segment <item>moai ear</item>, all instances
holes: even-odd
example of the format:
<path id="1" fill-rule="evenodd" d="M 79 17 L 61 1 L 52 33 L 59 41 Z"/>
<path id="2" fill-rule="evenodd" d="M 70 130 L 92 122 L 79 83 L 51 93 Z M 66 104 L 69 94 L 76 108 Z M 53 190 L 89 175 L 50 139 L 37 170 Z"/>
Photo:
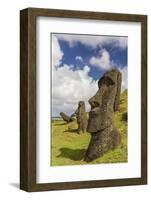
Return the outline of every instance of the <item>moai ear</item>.
<path id="1" fill-rule="evenodd" d="M 114 111 L 117 111 L 119 106 L 120 98 L 121 88 L 122 74 L 119 72 L 117 76 L 117 90 L 114 103 Z"/>

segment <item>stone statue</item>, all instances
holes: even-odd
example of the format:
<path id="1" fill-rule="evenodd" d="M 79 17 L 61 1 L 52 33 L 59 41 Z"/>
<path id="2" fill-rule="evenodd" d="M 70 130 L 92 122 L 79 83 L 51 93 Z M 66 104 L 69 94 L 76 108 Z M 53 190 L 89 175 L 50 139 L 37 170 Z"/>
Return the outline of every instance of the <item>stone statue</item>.
<path id="1" fill-rule="evenodd" d="M 97 92 L 93 97 L 89 99 L 89 102 L 91 106 L 91 110 L 89 114 L 89 117 L 87 131 L 91 133 L 91 138 L 85 157 L 85 161 L 89 162 L 97 158 L 102 156 L 104 153 L 117 147 L 120 143 L 121 138 L 118 132 L 114 126 L 113 120 L 113 116 L 114 112 L 118 110 L 121 88 L 121 77 L 122 79 L 121 73 L 116 68 L 105 73 L 98 82 L 98 88 L 99 88 Z"/>
<path id="2" fill-rule="evenodd" d="M 75 114 L 73 114 L 70 116 L 66 115 L 65 113 L 61 112 L 60 115 L 64 121 L 68 123 L 74 121 L 75 119 Z"/>
<path id="3" fill-rule="evenodd" d="M 85 110 L 85 105 L 84 101 L 80 101 L 78 104 L 78 107 L 76 111 L 75 112 L 75 113 L 77 117 L 78 128 L 78 132 L 79 134 L 82 133 L 86 132 L 88 120 L 86 111 Z"/>

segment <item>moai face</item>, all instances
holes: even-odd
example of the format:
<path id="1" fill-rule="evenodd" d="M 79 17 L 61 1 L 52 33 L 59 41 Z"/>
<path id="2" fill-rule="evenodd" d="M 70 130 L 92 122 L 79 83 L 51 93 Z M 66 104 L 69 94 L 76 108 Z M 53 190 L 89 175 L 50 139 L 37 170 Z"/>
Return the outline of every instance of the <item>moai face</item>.
<path id="1" fill-rule="evenodd" d="M 112 124 L 112 120 L 113 112 L 117 110 L 118 109 L 119 99 L 121 88 L 121 73 L 117 70 L 112 70 L 110 71 L 105 73 L 98 83 L 98 88 L 99 88 L 95 95 L 91 98 L 90 98 L 89 102 L 91 106 L 91 110 L 89 114 L 89 118 L 87 131 L 91 133 L 95 133 L 104 129 Z"/>
<path id="2" fill-rule="evenodd" d="M 80 114 L 85 112 L 85 105 L 84 101 L 79 101 L 77 111 L 76 109 L 75 114 L 79 115 Z"/>
<path id="3" fill-rule="evenodd" d="M 85 112 L 85 105 L 84 101 L 80 101 L 79 104 L 79 113 L 82 114 Z"/>

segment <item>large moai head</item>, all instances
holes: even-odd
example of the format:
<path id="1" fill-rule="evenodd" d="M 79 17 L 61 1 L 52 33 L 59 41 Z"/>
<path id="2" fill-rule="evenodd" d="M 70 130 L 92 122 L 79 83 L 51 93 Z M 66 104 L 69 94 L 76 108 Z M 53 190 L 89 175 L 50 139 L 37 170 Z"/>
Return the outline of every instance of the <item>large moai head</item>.
<path id="1" fill-rule="evenodd" d="M 114 69 L 105 73 L 98 82 L 98 90 L 95 95 L 91 98 L 90 97 L 89 102 L 91 106 L 91 110 L 89 114 L 89 119 L 88 124 L 87 131 L 91 133 L 95 133 L 104 129 L 112 124 L 112 116 L 114 112 L 118 110 L 119 101 L 120 97 L 121 87 L 121 74 L 119 70 L 115 69 Z"/>

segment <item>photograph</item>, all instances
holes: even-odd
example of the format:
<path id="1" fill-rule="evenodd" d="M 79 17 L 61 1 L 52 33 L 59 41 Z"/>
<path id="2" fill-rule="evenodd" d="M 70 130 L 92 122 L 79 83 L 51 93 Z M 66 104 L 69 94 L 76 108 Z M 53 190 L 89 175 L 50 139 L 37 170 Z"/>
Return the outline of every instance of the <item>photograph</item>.
<path id="1" fill-rule="evenodd" d="M 51 154 L 50 159 L 50 166 L 84 165 L 89 164 L 128 163 L 128 75 L 128 36 L 106 35 L 100 35 L 65 33 L 50 33 L 51 64 L 50 69 L 51 84 L 50 85 L 51 103 L 50 118 L 50 150 Z"/>
<path id="2" fill-rule="evenodd" d="M 20 11 L 20 30 L 21 34 L 20 41 L 20 113 L 21 117 L 20 126 L 20 189 L 30 192 L 73 189 L 92 188 L 138 185 L 143 185 L 147 184 L 147 15 L 122 13 L 64 10 L 41 8 L 28 8 Z"/>

